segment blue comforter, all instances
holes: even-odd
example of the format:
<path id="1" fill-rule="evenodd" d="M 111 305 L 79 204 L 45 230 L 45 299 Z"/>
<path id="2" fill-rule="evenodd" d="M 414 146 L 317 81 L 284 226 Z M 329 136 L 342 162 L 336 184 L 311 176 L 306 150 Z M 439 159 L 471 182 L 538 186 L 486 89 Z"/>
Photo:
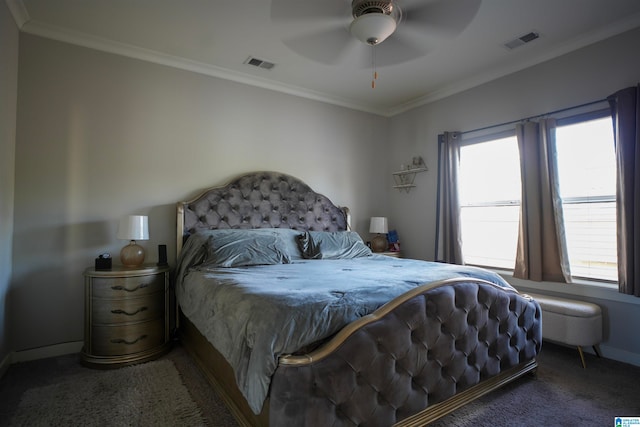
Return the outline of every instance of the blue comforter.
<path id="1" fill-rule="evenodd" d="M 253 411 L 259 413 L 267 395 L 271 377 L 277 366 L 278 357 L 295 351 L 332 335 L 349 323 L 375 310 L 388 301 L 422 284 L 455 277 L 471 277 L 483 279 L 507 288 L 512 289 L 498 274 L 479 268 L 373 255 L 359 258 L 334 260 L 301 260 L 286 264 L 230 268 L 179 267 L 176 288 L 176 295 L 183 312 L 208 340 L 226 359 L 234 369 L 237 384 Z"/>

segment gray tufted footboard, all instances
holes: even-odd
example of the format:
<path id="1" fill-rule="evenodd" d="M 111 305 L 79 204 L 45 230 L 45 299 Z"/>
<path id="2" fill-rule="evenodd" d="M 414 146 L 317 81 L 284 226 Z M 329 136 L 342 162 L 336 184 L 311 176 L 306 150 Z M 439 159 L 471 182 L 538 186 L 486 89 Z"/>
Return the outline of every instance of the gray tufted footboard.
<path id="1" fill-rule="evenodd" d="M 535 368 L 535 358 L 542 346 L 540 306 L 533 299 L 486 282 L 473 279 L 455 279 L 421 287 L 396 299 L 346 328 L 323 347 L 306 356 L 282 358 L 273 378 L 270 394 L 270 426 L 390 426 L 394 424 L 421 425 L 438 418 L 467 402 Z"/>

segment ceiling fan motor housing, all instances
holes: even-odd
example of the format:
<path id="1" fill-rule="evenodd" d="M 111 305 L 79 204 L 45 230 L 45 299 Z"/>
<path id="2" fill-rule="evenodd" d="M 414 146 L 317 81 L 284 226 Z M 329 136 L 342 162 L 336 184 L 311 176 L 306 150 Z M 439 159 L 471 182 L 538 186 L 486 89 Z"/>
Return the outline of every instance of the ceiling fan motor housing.
<path id="1" fill-rule="evenodd" d="M 391 0 L 386 1 L 382 0 L 353 0 L 352 5 L 352 13 L 354 20 L 350 27 L 351 33 L 362 42 L 372 46 L 379 44 L 391 35 L 395 31 L 400 10 L 395 8 Z"/>
<path id="2" fill-rule="evenodd" d="M 391 0 L 386 1 L 382 0 L 353 0 L 352 5 L 352 14 L 354 18 L 370 13 L 374 13 L 387 15 L 391 15 L 393 11 L 393 5 Z"/>

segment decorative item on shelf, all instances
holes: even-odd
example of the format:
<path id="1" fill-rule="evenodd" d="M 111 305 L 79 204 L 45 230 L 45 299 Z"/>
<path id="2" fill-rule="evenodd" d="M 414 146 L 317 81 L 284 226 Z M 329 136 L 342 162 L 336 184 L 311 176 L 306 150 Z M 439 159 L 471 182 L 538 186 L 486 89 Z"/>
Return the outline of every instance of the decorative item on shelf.
<path id="1" fill-rule="evenodd" d="M 370 227 L 369 232 L 376 235 L 371 242 L 371 249 L 375 252 L 381 252 L 386 251 L 388 247 L 388 243 L 386 235 L 388 232 L 388 221 L 386 217 L 371 217 L 370 222 Z"/>
<path id="2" fill-rule="evenodd" d="M 395 183 L 393 187 L 402 191 L 409 192 L 411 188 L 415 187 L 414 181 L 417 173 L 424 172 L 428 170 L 421 156 L 412 157 L 412 162 L 406 165 L 402 164 L 399 171 L 392 173 Z"/>
<path id="3" fill-rule="evenodd" d="M 135 242 L 138 240 L 149 240 L 148 225 L 148 217 L 140 215 L 131 215 L 124 218 L 120 221 L 117 234 L 117 238 L 123 240 L 130 240 L 130 244 L 123 247 L 120 254 L 120 258 L 123 265 L 127 267 L 136 267 L 144 263 L 145 253 L 144 249 Z"/>

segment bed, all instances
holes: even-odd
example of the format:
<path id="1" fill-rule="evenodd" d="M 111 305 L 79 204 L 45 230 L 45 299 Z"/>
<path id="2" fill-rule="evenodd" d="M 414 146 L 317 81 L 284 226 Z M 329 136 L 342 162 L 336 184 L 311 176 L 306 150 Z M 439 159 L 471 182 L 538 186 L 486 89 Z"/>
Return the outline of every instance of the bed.
<path id="1" fill-rule="evenodd" d="M 424 425 L 523 375 L 535 371 L 541 344 L 541 309 L 535 300 L 516 291 L 496 274 L 483 269 L 391 257 L 372 253 L 357 233 L 350 230 L 350 213 L 293 176 L 275 172 L 258 172 L 241 175 L 224 186 L 208 189 L 192 200 L 177 204 L 177 243 L 178 263 L 174 277 L 181 340 L 241 425 L 272 426 Z"/>

